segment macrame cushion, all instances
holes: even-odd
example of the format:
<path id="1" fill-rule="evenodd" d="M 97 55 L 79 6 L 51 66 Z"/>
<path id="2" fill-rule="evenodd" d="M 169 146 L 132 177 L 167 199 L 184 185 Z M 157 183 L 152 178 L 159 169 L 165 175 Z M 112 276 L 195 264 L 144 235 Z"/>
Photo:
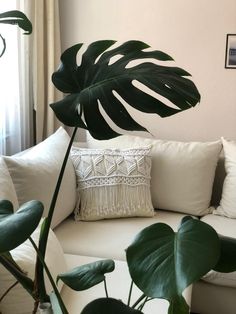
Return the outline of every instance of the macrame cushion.
<path id="1" fill-rule="evenodd" d="M 78 200 L 75 215 L 75 220 L 96 220 L 112 218 L 142 216 L 151 217 L 155 214 L 151 200 L 150 187 L 150 176 L 151 166 L 150 147 L 120 150 L 118 149 L 83 149 L 72 147 L 71 156 L 76 172 Z"/>

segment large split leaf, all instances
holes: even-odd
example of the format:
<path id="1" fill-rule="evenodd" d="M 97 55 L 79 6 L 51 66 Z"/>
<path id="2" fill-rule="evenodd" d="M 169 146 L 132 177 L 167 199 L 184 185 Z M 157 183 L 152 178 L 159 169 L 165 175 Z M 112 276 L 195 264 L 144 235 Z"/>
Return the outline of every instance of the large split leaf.
<path id="1" fill-rule="evenodd" d="M 70 271 L 66 272 L 57 276 L 58 280 L 60 279 L 68 286 L 74 290 L 79 291 L 85 290 L 88 289 L 101 282 L 104 281 L 105 277 L 103 274 L 108 273 L 113 271 L 115 267 L 114 261 L 112 260 L 102 260 L 83 265 L 75 268 Z"/>
<path id="2" fill-rule="evenodd" d="M 133 309 L 129 307 L 120 301 L 112 298 L 101 298 L 95 300 L 91 302 L 82 310 L 81 314 L 143 314 L 141 311 Z"/>
<path id="3" fill-rule="evenodd" d="M 170 304 L 168 310 L 168 314 L 189 314 L 189 307 L 185 300 L 183 296 L 179 296 L 175 298 L 173 298 L 170 302 Z"/>
<path id="4" fill-rule="evenodd" d="M 0 203 L 0 253 L 3 253 L 12 250 L 21 244 L 29 238 L 29 237 L 37 227 L 39 223 L 43 213 L 43 206 L 41 202 L 37 201 L 30 201 L 22 205 L 17 212 L 14 213 L 13 206 L 11 202 L 3 199 Z"/>
<path id="5" fill-rule="evenodd" d="M 82 45 L 80 44 L 75 45 L 65 51 L 61 57 L 61 64 L 58 70 L 53 74 L 52 79 L 55 86 L 61 91 L 68 94 L 64 99 L 51 105 L 58 119 L 68 126 L 75 126 L 88 129 L 92 136 L 98 139 L 108 139 L 119 135 L 108 124 L 101 113 L 100 109 L 100 105 L 113 122 L 122 129 L 127 130 L 146 130 L 132 118 L 121 101 L 120 97 L 131 106 L 143 112 L 150 113 L 155 113 L 163 117 L 169 116 L 190 108 L 196 105 L 200 101 L 200 96 L 196 87 L 192 81 L 186 78 L 190 74 L 179 68 L 161 65 L 149 61 L 130 66 L 131 61 L 147 59 L 162 61 L 169 61 L 173 59 L 166 54 L 160 51 L 145 51 L 149 46 L 143 42 L 137 41 L 129 41 L 113 49 L 107 50 L 116 42 L 109 40 L 103 40 L 92 43 L 83 54 L 81 63 L 78 67 L 76 60 L 76 56 Z M 149 92 L 142 90 L 135 85 L 133 81 L 138 81 L 159 95 L 160 95 L 162 100 L 150 95 Z M 113 60 L 119 56 L 119 60 Z M 121 96 L 117 97 L 116 93 Z M 168 104 L 170 101 L 172 105 Z"/>
<path id="6" fill-rule="evenodd" d="M 215 271 L 226 273 L 236 271 L 236 239 L 219 235 L 220 240 L 221 250 L 220 257 L 217 263 L 214 268 Z"/>
<path id="7" fill-rule="evenodd" d="M 139 233 L 132 244 L 127 248 L 127 259 L 130 273 L 132 278 L 135 283 L 147 296 L 157 298 L 163 298 L 173 302 L 182 296 L 183 290 L 191 284 L 199 279 L 211 269 L 214 267 L 218 260 L 220 252 L 220 247 L 218 235 L 212 227 L 196 219 L 186 219 L 181 225 L 179 229 L 176 233 L 167 225 L 162 223 L 157 223 L 146 228 Z"/>

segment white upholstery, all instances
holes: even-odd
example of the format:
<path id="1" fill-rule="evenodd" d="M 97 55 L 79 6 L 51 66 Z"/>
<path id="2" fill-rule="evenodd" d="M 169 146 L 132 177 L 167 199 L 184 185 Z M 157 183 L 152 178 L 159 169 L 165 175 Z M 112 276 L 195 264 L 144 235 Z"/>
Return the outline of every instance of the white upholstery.
<path id="1" fill-rule="evenodd" d="M 117 265 L 118 272 L 108 275 L 115 282 L 115 286 L 108 279 L 108 284 L 111 288 L 111 296 L 127 299 L 127 291 L 123 296 L 124 287 L 129 287 L 129 281 L 125 261 L 125 249 L 132 241 L 134 237 L 139 231 L 147 226 L 156 222 L 163 222 L 169 224 L 175 231 L 185 214 L 170 211 L 156 210 L 154 218 L 128 218 L 104 220 L 93 222 L 75 222 L 72 216 L 61 222 L 54 230 L 64 250 L 67 263 L 69 268 L 96 260 L 100 258 L 110 258 L 118 260 Z M 192 191 L 196 192 L 196 199 L 204 197 L 204 207 L 208 204 L 211 192 L 209 188 L 213 179 L 216 156 L 220 149 L 219 142 L 214 142 L 211 146 L 213 159 L 210 163 L 210 169 L 208 161 L 204 164 L 205 154 L 200 156 L 203 163 L 201 169 L 208 177 L 208 183 L 204 179 L 204 175 L 198 182 L 202 183 L 193 189 L 181 179 L 171 183 L 177 165 L 170 168 L 166 167 L 168 171 L 169 185 L 161 185 L 160 180 L 163 174 L 156 166 L 151 170 L 156 179 L 152 183 L 153 199 L 159 207 L 157 189 L 158 184 L 167 200 L 176 206 L 178 200 L 178 210 L 186 211 L 186 201 Z M 206 314 L 235 314 L 236 305 L 235 288 L 223 286 L 227 284 L 227 274 L 221 283 L 218 278 L 214 277 L 214 284 L 202 281 L 197 282 L 193 287 L 192 306 L 192 312 Z M 88 301 L 104 294 L 102 284 L 85 292 L 78 293 L 64 286 L 61 292 L 70 314 L 77 314 Z M 201 219 L 213 226 L 218 233 L 236 238 L 236 219 L 232 219 L 210 214 Z M 224 176 L 224 160 L 222 156 L 217 168 L 212 200 L 212 205 L 218 205 L 221 197 L 222 184 Z M 142 139 L 134 137 L 131 142 L 129 138 L 121 144 L 120 139 L 114 139 L 114 148 L 138 147 L 160 142 L 152 139 Z M 164 143 L 156 147 L 153 151 L 157 157 L 160 148 L 166 148 L 165 155 L 170 162 L 176 162 L 172 144 Z M 149 310 L 147 306 L 145 313 L 155 314 L 153 313 L 167 314 L 167 301 L 159 301 L 158 306 Z M 89 147 L 109 147 L 107 141 L 97 141 L 96 144 L 89 142 Z M 179 174 L 184 173 L 185 177 L 191 173 L 186 170 L 185 162 L 181 163 L 181 157 L 176 164 L 183 167 Z M 170 191 L 173 186 L 179 188 L 181 193 L 175 193 L 171 200 Z M 18 203 L 13 189 L 8 196 L 14 203 Z M 191 160 L 191 149 L 194 145 L 188 144 L 185 152 Z M 212 208 L 205 208 L 200 212 L 195 212 L 196 216 L 210 212 Z M 65 189 L 60 195 L 62 204 L 68 195 Z M 23 297 L 15 295 L 15 304 L 21 303 Z M 63 215 L 67 216 L 71 210 L 65 206 Z M 47 192 L 48 184 L 40 186 L 45 187 L 40 193 Z M 187 299 L 190 300 L 191 289 L 187 289 Z M 3 173 L 0 163 L 0 176 L 6 174 L 5 169 Z M 0 279 L 0 288 L 4 278 L 1 274 Z M 193 175 L 199 172 L 193 167 Z M 183 186 L 177 186 L 175 182 L 181 182 Z M 168 149 L 172 148 L 170 157 Z M 73 175 L 67 179 L 74 179 Z M 86 145 L 79 144 L 80 148 Z M 195 203 L 191 210 L 196 208 Z M 156 156 L 155 162 L 159 161 Z M 10 190 L 13 186 L 9 184 Z"/>
<path id="2" fill-rule="evenodd" d="M 236 142 L 228 141 L 223 138 L 222 139 L 223 146 L 224 150 L 225 160 L 225 165 L 226 175 L 223 186 L 222 196 L 220 201 L 220 205 L 217 208 L 213 213 L 219 215 L 221 215 L 232 218 L 236 218 L 236 192 L 235 194 L 236 186 Z"/>
<path id="3" fill-rule="evenodd" d="M 19 206 L 17 197 L 15 189 L 10 175 L 6 164 L 5 163 L 4 159 L 1 156 L 0 159 L 0 200 L 8 200 L 12 202 L 15 211 Z"/>
<path id="4" fill-rule="evenodd" d="M 0 312 L 4 314 L 29 314 L 33 312 L 34 302 L 32 298 L 20 284 L 18 284 L 10 291 L 0 304 Z M 55 281 L 58 274 L 66 271 L 66 263 L 63 251 L 55 235 L 52 230 L 50 230 L 47 250 L 46 253 L 46 262 L 48 266 L 51 271 L 52 276 Z M 32 245 L 29 240 L 28 240 L 13 250 L 12 249 L 11 253 L 14 259 L 23 271 L 27 272 L 27 275 L 33 280 L 35 273 L 34 275 L 36 257 L 36 253 Z M 2 296 L 7 289 L 17 281 L 0 263 L 0 296 Z M 32 238 L 37 245 L 40 233 L 40 226 L 32 233 Z M 52 288 L 48 278 L 45 273 L 45 283 L 47 292 L 50 293 L 52 290 Z M 60 291 L 62 287 L 62 283 L 61 282 L 58 287 Z"/>
<path id="5" fill-rule="evenodd" d="M 151 145 L 152 166 L 151 175 L 151 192 L 153 204 L 155 208 L 186 213 L 188 214 L 201 216 L 210 213 L 213 209 L 209 207 L 210 203 L 216 166 L 222 146 L 221 141 L 207 142 L 187 142 L 169 141 L 138 137 L 136 136 L 124 135 L 111 140 L 101 141 L 97 141 L 88 136 L 88 148 L 128 148 L 139 147 L 145 145 Z"/>
<path id="6" fill-rule="evenodd" d="M 63 128 L 59 128 L 55 133 L 42 142 L 30 149 L 22 153 L 15 156 L 5 157 L 4 158 L 13 181 L 18 199 L 20 205 L 30 200 L 38 200 L 42 202 L 44 206 L 44 216 L 46 216 L 48 212 L 52 197 L 56 184 L 67 147 L 69 143 L 70 137 Z M 56 204 L 56 208 L 51 227 L 53 228 L 63 220 L 74 210 L 76 199 L 76 188 L 74 168 L 70 159 L 69 158 L 65 171 L 60 190 L 60 193 Z"/>
<path id="7" fill-rule="evenodd" d="M 223 286 L 219 286 L 208 283 L 200 281 L 193 285 L 192 297 L 191 304 L 191 310 L 193 313 L 206 314 L 236 314 L 236 305 L 235 288 L 232 288 Z"/>
<path id="8" fill-rule="evenodd" d="M 92 288 L 91 289 L 79 292 L 74 291 L 64 285 L 61 294 L 63 299 L 70 314 L 76 314 L 80 313 L 84 306 L 94 299 L 101 297 L 105 297 L 103 282 Z M 106 275 L 109 296 L 115 298 L 121 299 L 125 303 L 127 302 L 129 289 L 130 285 L 130 277 L 128 272 L 127 263 L 119 261 L 115 261 L 115 269 L 113 272 Z M 168 303 L 166 300 L 156 299 L 147 303 L 144 308 L 146 314 L 152 314 L 156 313 L 161 314 L 167 314 L 168 310 Z M 74 255 L 70 255 L 66 254 L 65 256 L 69 270 L 77 266 L 96 261 L 98 258 L 94 257 L 90 257 Z M 135 286 L 132 296 L 131 303 L 132 304 L 141 296 L 142 292 Z M 189 305 L 191 301 L 191 286 L 185 290 L 184 295 Z"/>
<path id="9" fill-rule="evenodd" d="M 54 230 L 63 248 L 65 253 L 91 256 L 95 256 L 107 258 L 113 258 L 119 260 L 125 260 L 125 250 L 131 243 L 137 233 L 147 226 L 157 222 L 163 222 L 169 224 L 176 231 L 181 220 L 186 215 L 162 211 L 158 210 L 153 218 L 128 218 L 104 220 L 92 222 L 86 222 L 82 221 L 76 222 L 71 217 L 62 222 L 59 227 Z"/>
<path id="10" fill-rule="evenodd" d="M 201 218 L 202 221 L 209 224 L 210 225 L 217 231 L 217 233 L 221 234 L 225 236 L 236 238 L 236 220 L 222 216 L 214 215 L 212 213 Z"/>

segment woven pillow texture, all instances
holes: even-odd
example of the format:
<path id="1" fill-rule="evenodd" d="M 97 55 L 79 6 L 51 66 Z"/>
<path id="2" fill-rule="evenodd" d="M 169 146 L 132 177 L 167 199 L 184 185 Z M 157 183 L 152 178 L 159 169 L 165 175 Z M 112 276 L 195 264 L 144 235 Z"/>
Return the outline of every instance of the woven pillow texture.
<path id="1" fill-rule="evenodd" d="M 98 220 L 108 218 L 113 218 L 143 216 L 150 217 L 154 215 L 154 209 L 151 201 L 150 186 L 150 175 L 151 167 L 150 146 L 142 148 L 118 150 L 120 149 L 83 149 L 72 147 L 71 156 L 76 172 L 78 200 L 75 212 L 75 219 L 86 220 Z"/>

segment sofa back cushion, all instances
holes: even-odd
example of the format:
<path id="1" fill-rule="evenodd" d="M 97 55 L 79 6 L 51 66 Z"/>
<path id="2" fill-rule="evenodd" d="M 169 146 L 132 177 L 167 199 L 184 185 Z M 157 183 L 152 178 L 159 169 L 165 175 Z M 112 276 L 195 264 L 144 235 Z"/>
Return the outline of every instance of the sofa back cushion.
<path id="1" fill-rule="evenodd" d="M 151 175 L 151 192 L 153 204 L 155 208 L 186 213 L 199 216 L 205 215 L 213 210 L 210 206 L 213 185 L 216 168 L 222 146 L 221 141 L 207 142 L 185 142 L 158 140 L 150 138 L 143 138 L 135 136 L 125 135 L 114 139 L 105 141 L 97 141 L 88 136 L 88 147 L 97 148 L 124 148 L 137 147 L 143 145 L 151 145 L 152 166 Z"/>
<path id="2" fill-rule="evenodd" d="M 15 211 L 18 208 L 19 206 L 15 189 L 10 175 L 6 164 L 3 157 L 0 157 L 0 200 L 8 200 L 12 202 Z"/>
<path id="3" fill-rule="evenodd" d="M 236 142 L 226 140 L 226 139 L 222 138 L 223 145 L 225 158 L 225 167 L 226 175 L 223 186 L 222 195 L 220 202 L 220 204 L 214 212 L 214 214 L 219 215 L 225 216 L 231 218 L 236 218 L 236 192 L 235 194 L 236 188 Z"/>
<path id="4" fill-rule="evenodd" d="M 4 158 L 8 168 L 14 184 L 18 199 L 20 205 L 30 200 L 38 200 L 42 202 L 44 206 L 44 216 L 48 215 L 48 212 L 53 194 L 59 174 L 66 150 L 70 139 L 69 136 L 63 128 L 59 128 L 55 133 L 42 142 L 30 149 L 20 154 L 13 156 Z M 54 214 L 52 224 L 52 229 L 68 216 L 74 210 L 76 201 L 76 184 L 74 167 L 70 158 L 67 163 Z"/>

